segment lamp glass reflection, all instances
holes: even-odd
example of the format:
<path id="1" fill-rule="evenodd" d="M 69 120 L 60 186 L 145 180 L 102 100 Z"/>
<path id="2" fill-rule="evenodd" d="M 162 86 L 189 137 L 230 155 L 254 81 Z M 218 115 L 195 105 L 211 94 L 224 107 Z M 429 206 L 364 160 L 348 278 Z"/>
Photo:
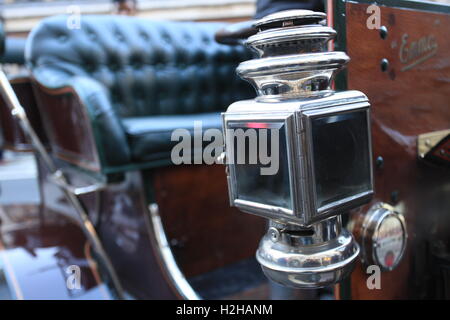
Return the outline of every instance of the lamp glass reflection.
<path id="1" fill-rule="evenodd" d="M 334 202 L 371 190 L 371 180 L 367 123 L 367 113 L 365 110 L 341 114 L 323 116 L 312 119 L 313 156 L 314 160 L 314 170 L 316 186 L 316 194 L 317 204 L 319 208 Z"/>
<path id="2" fill-rule="evenodd" d="M 290 187 L 288 154 L 286 136 L 286 127 L 284 122 L 228 122 L 228 128 L 232 129 L 235 134 L 233 138 L 233 162 L 232 166 L 236 177 L 236 191 L 238 199 L 284 208 L 292 210 L 292 201 Z M 264 167 L 269 174 L 262 174 Z M 261 155 L 268 156 L 265 162 Z M 270 163 L 267 163 L 267 159 L 270 159 Z"/>

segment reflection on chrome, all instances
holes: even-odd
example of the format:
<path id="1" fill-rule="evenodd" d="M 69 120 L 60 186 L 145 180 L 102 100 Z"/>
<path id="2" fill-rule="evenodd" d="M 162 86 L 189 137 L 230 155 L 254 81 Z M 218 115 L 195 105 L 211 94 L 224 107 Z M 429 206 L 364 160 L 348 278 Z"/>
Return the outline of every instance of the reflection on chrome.
<path id="1" fill-rule="evenodd" d="M 373 190 L 369 101 L 363 93 L 356 91 L 333 92 L 330 84 L 337 72 L 348 63 L 349 57 L 343 52 L 327 52 L 327 42 L 336 36 L 336 31 L 324 25 L 325 14 L 306 10 L 289 10 L 270 15 L 254 23 L 259 32 L 248 39 L 245 43 L 258 54 L 260 58 L 242 62 L 237 69 L 238 74 L 253 85 L 259 95 L 253 100 L 239 101 L 231 105 L 223 115 L 227 158 L 234 155 L 235 149 L 233 137 L 228 133 L 230 128 L 245 128 L 266 127 L 276 124 L 280 131 L 279 139 L 270 142 L 279 146 L 279 171 L 270 177 L 259 174 L 260 164 L 243 164 L 227 163 L 230 195 L 230 203 L 245 212 L 260 215 L 270 220 L 270 227 L 260 243 L 256 256 L 266 275 L 275 282 L 294 288 L 314 288 L 327 286 L 338 282 L 350 275 L 359 252 L 359 247 L 350 233 L 342 227 L 341 214 L 370 200 Z M 252 147 L 246 144 L 245 149 L 251 151 Z"/>

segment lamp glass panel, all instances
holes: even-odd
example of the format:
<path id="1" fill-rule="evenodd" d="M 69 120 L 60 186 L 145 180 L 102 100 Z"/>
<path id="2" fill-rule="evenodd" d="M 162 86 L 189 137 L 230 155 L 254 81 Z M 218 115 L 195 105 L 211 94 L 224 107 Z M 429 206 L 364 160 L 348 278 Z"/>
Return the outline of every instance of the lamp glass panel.
<path id="1" fill-rule="evenodd" d="M 312 119 L 312 133 L 314 168 L 316 187 L 317 204 L 319 208 L 326 205 L 363 192 L 371 190 L 370 153 L 369 144 L 367 114 L 366 110 L 347 113 L 323 116 Z"/>
<path id="2" fill-rule="evenodd" d="M 286 127 L 284 122 L 255 122 L 248 121 L 246 122 L 229 122 L 227 127 L 233 131 L 233 137 L 227 131 L 227 143 L 231 143 L 234 145 L 228 147 L 233 150 L 233 162 L 231 165 L 235 171 L 236 198 L 239 199 L 288 209 L 292 209 L 292 203 L 290 187 L 287 143 L 286 138 Z"/>

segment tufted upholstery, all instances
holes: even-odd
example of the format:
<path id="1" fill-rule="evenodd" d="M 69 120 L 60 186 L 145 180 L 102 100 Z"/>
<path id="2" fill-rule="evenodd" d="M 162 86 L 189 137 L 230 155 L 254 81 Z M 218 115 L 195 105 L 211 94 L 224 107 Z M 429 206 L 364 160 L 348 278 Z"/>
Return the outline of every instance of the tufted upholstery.
<path id="1" fill-rule="evenodd" d="M 216 118 L 231 102 L 253 96 L 253 90 L 235 75 L 235 68 L 239 62 L 250 58 L 250 53 L 242 47 L 230 47 L 214 42 L 214 32 L 224 24 L 208 23 L 154 21 L 120 16 L 92 16 L 86 15 L 82 17 L 80 29 L 67 29 L 67 16 L 56 16 L 43 20 L 30 34 L 26 48 L 26 62 L 37 82 L 46 88 L 55 89 L 64 86 L 73 86 L 81 96 L 97 133 L 97 147 L 102 149 L 104 165 L 113 166 L 126 164 L 131 162 L 155 160 L 167 156 L 172 143 L 167 140 L 167 132 L 163 133 L 164 128 L 158 127 L 161 140 L 155 144 L 154 117 L 164 116 L 168 130 L 180 123 L 181 127 L 191 126 L 179 116 L 216 112 Z M 220 125 L 214 117 L 206 116 L 213 122 Z M 139 123 L 139 130 L 133 127 Z M 135 138 L 138 131 L 139 139 Z"/>

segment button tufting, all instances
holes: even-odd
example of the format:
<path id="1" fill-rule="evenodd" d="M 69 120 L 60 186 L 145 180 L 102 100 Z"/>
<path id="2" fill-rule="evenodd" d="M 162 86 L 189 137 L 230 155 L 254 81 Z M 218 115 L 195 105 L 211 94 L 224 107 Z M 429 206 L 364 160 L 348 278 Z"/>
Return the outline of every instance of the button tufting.
<path id="1" fill-rule="evenodd" d="M 129 139 L 129 132 L 116 123 L 130 117 L 146 117 L 150 119 L 154 116 L 176 114 L 181 119 L 186 115 L 208 111 L 222 111 L 223 107 L 240 98 L 249 98 L 255 95 L 251 86 L 238 79 L 234 72 L 239 62 L 250 58 L 249 51 L 243 48 L 238 49 L 239 54 L 232 53 L 232 49 L 214 42 L 214 33 L 222 25 L 203 22 L 185 22 L 155 21 L 133 17 L 119 17 L 104 15 L 84 15 L 81 30 L 67 29 L 67 16 L 56 16 L 45 19 L 29 36 L 31 45 L 27 63 L 33 74 L 45 84 L 63 83 L 77 76 L 91 79 L 80 85 L 98 82 L 106 91 L 108 99 L 93 99 L 89 94 L 79 96 L 97 107 L 93 120 L 98 127 L 98 135 L 105 146 L 104 160 L 107 165 L 124 165 L 131 162 L 148 161 L 143 158 L 161 151 L 159 145 L 149 143 L 147 137 L 143 135 L 143 143 L 139 144 Z M 92 90 L 98 98 L 97 86 L 93 85 L 85 90 Z M 222 56 L 222 62 L 216 63 L 215 58 L 218 53 Z M 230 72 L 221 72 L 222 67 Z"/>
<path id="2" fill-rule="evenodd" d="M 163 31 L 161 35 L 162 39 L 167 43 L 170 44 L 172 39 L 171 38 L 169 34 L 165 31 Z"/>
<path id="3" fill-rule="evenodd" d="M 119 32 L 117 31 L 115 34 L 116 39 L 122 42 L 123 41 L 125 40 L 124 36 Z"/>
<path id="4" fill-rule="evenodd" d="M 192 37 L 188 34 L 186 32 L 183 36 L 183 37 L 186 42 L 190 42 L 192 41 Z"/>
<path id="5" fill-rule="evenodd" d="M 85 68 L 86 71 L 90 73 L 95 72 L 96 70 L 96 65 L 90 62 L 88 62 L 84 64 Z"/>
<path id="6" fill-rule="evenodd" d="M 194 57 L 194 61 L 192 62 L 196 63 L 200 63 L 204 62 L 205 58 L 205 52 L 199 50 L 195 53 Z"/>
<path id="7" fill-rule="evenodd" d="M 113 63 L 111 64 L 109 64 L 109 68 L 113 71 L 118 71 L 120 68 L 117 64 Z"/>
<path id="8" fill-rule="evenodd" d="M 57 43 L 65 43 L 56 50 L 54 46 L 42 47 L 32 52 L 28 63 L 33 72 L 42 66 L 43 56 L 55 58 L 56 64 L 61 63 L 65 69 L 67 63 L 77 65 L 72 68 L 84 76 L 89 76 L 105 85 L 110 95 L 111 103 L 120 115 L 139 116 L 143 115 L 175 113 L 180 114 L 198 112 L 208 109 L 215 110 L 242 96 L 239 92 L 244 92 L 244 96 L 249 97 L 253 95 L 251 88 L 233 74 L 237 64 L 250 56 L 245 49 L 234 50 L 213 42 L 215 27 L 208 23 L 157 22 L 135 18 L 123 18 L 96 16 L 84 16 L 82 30 L 68 30 L 63 17 L 49 18 L 49 23 L 38 28 L 34 37 L 46 37 Z M 222 105 L 217 105 L 222 93 L 228 100 Z M 223 67 L 231 72 L 219 71 Z M 54 77 L 66 76 L 62 72 Z M 236 80 L 242 86 L 236 87 Z"/>
<path id="9" fill-rule="evenodd" d="M 88 37 L 92 40 L 96 40 L 97 39 L 97 35 L 90 29 L 86 29 L 86 33 Z"/>
<path id="10" fill-rule="evenodd" d="M 146 32 L 142 31 L 140 32 L 140 36 L 143 40 L 147 41 L 150 40 L 150 37 Z"/>
<path id="11" fill-rule="evenodd" d="M 64 42 L 67 41 L 68 37 L 68 35 L 63 33 L 59 35 L 58 34 L 58 39 L 60 42 Z"/>
<path id="12" fill-rule="evenodd" d="M 134 55 L 130 58 L 130 62 L 129 63 L 133 68 L 138 69 L 142 67 L 144 63 L 144 60 L 142 56 L 138 55 Z"/>

